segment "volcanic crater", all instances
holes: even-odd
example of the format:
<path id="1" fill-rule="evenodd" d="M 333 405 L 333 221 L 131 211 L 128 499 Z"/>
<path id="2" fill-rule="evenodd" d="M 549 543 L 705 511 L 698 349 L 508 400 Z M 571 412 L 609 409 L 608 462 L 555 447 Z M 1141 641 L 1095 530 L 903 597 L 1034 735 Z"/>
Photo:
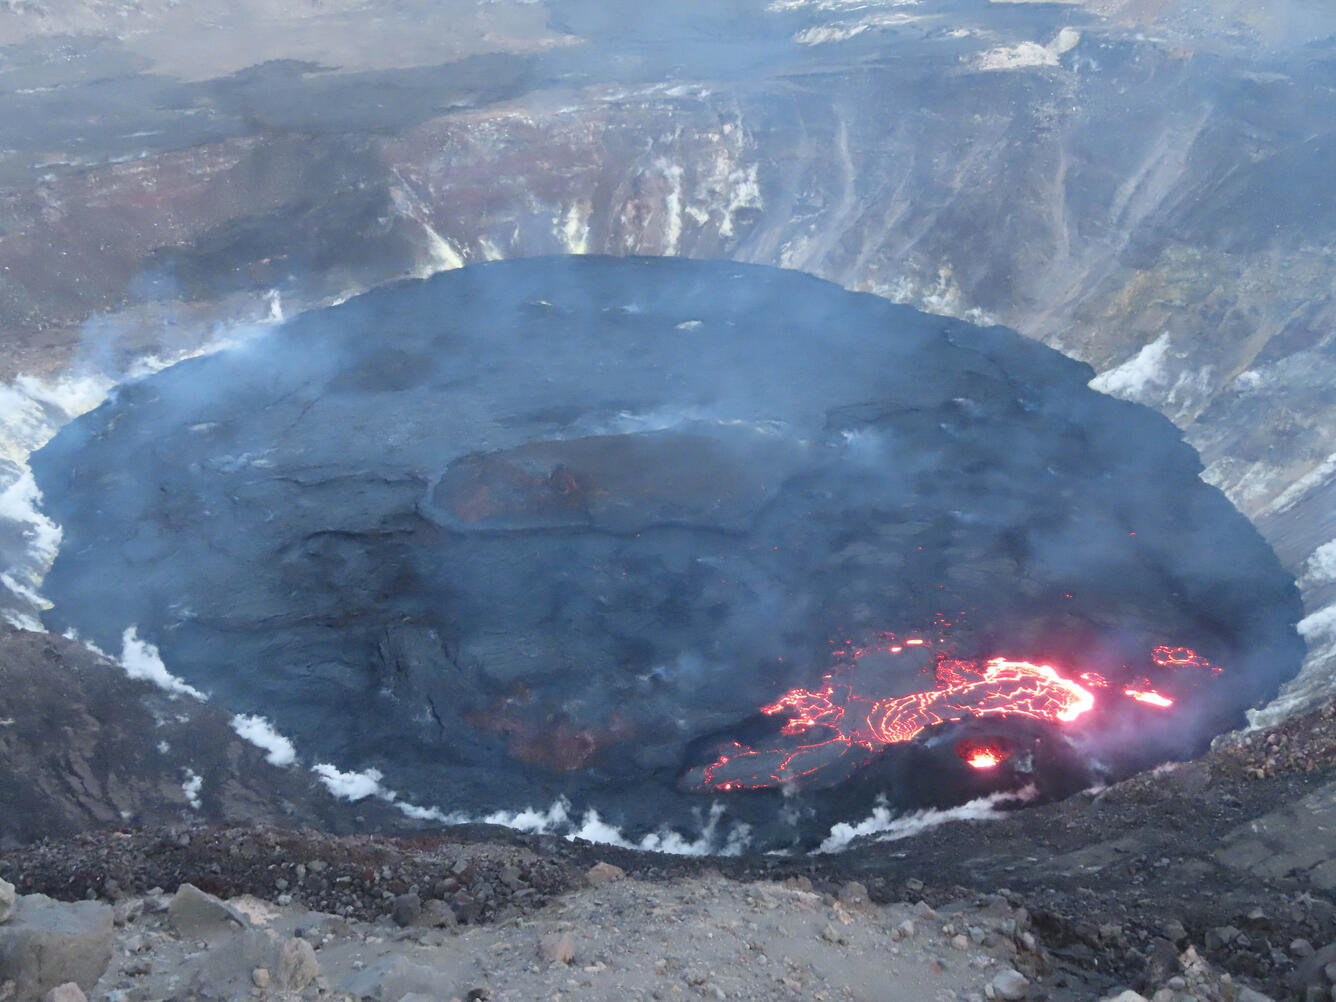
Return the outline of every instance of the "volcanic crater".
<path id="1" fill-rule="evenodd" d="M 1009 330 L 930 315 L 792 271 L 721 261 L 580 256 L 484 263 L 384 287 L 297 317 L 246 342 L 127 385 L 32 456 L 32 468 L 65 541 L 45 584 L 48 626 L 114 649 L 128 629 L 156 645 L 174 672 L 239 712 L 265 715 L 308 758 L 346 774 L 369 770 L 424 816 L 462 818 L 567 800 L 630 832 L 750 829 L 754 847 L 806 846 L 883 797 L 899 807 L 957 803 L 995 791 L 1050 798 L 1202 749 L 1300 668 L 1300 601 L 1293 581 L 1247 519 L 1201 478 L 1198 457 L 1164 416 L 1088 389 L 1092 369 Z"/>

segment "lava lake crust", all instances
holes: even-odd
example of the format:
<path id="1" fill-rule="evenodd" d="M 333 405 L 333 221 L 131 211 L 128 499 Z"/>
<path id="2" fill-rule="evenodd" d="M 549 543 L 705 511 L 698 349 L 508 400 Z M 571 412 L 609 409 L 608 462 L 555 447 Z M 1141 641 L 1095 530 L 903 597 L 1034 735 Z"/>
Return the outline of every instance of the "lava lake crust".
<path id="1" fill-rule="evenodd" d="M 1023 657 L 1070 673 L 1137 671 L 1156 645 L 1186 645 L 1222 669 L 1218 677 L 1184 686 L 1170 714 L 1121 701 L 1068 728 L 997 725 L 1013 740 L 1043 744 L 1054 765 L 1039 778 L 1049 794 L 1195 752 L 1298 670 L 1300 602 L 1292 581 L 1248 521 L 1200 478 L 1197 456 L 1163 416 L 1089 390 L 1090 369 L 1009 330 L 932 316 L 794 272 L 725 262 L 563 256 L 487 264 L 397 284 L 294 319 L 253 340 L 124 386 L 110 402 L 68 426 L 32 460 L 48 513 L 64 527 L 63 548 L 47 580 L 48 625 L 114 649 L 130 625 L 159 647 L 169 669 L 236 712 L 265 714 L 306 758 L 354 771 L 373 767 L 408 802 L 468 813 L 548 805 L 560 795 L 634 834 L 666 825 L 698 829 L 712 801 L 680 785 L 715 738 L 777 730 L 757 710 L 791 688 L 817 685 L 843 648 L 886 633 L 927 635 L 960 658 Z M 954 802 L 1035 776 L 976 775 L 937 746 L 978 727 L 970 720 L 935 725 L 916 740 L 840 768 L 787 798 L 776 788 L 719 798 L 763 847 L 816 837 L 886 793 L 896 806 Z M 871 682 L 887 698 L 933 687 L 930 662 L 887 659 Z"/>

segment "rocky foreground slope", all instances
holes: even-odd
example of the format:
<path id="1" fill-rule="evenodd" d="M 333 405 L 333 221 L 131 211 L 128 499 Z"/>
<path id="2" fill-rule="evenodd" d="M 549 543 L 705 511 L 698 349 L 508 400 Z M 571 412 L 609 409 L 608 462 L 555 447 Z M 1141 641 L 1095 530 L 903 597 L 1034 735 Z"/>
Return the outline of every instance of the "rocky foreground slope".
<path id="1" fill-rule="evenodd" d="M 0 927 L 0 950 L 63 909 L 65 950 L 51 951 L 42 969 L 13 948 L 5 952 L 11 989 L 20 998 L 77 999 L 86 992 L 110 999 L 148 998 L 525 999 L 870 999 L 1090 997 L 1090 985 L 1077 975 L 1056 971 L 1025 910 L 998 894 L 933 908 L 924 901 L 876 905 L 861 884 L 848 882 L 835 894 L 818 893 L 807 878 L 739 882 L 714 873 L 654 882 L 627 878 L 620 868 L 601 862 L 588 870 L 580 886 L 540 910 L 522 907 L 497 924 L 459 928 L 450 909 L 413 891 L 390 898 L 392 917 L 372 922 L 310 911 L 281 894 L 282 905 L 246 895 L 225 902 L 186 883 L 175 894 L 123 897 L 114 907 L 83 902 L 62 906 L 39 894 L 21 897 L 9 926 Z M 1194 986 L 1222 987 L 1219 978 L 1190 953 Z M 500 873 L 514 885 L 525 884 L 529 869 L 510 865 Z"/>
<path id="2" fill-rule="evenodd" d="M 101 886 L 109 901 L 61 904 L 40 893 L 23 895 L 0 912 L 0 990 L 6 999 L 76 1002 L 81 998 L 128 999 L 496 999 L 733 999 L 903 1000 L 1140 999 L 1099 956 L 1075 957 L 1014 892 L 936 891 L 911 878 L 897 900 L 878 903 L 857 880 L 821 891 L 830 875 L 724 875 L 711 868 L 670 876 L 640 863 L 637 876 L 604 861 L 581 871 L 570 858 L 555 868 L 531 849 L 448 843 L 406 854 L 387 847 L 332 845 L 262 832 L 204 835 L 210 844 L 283 846 L 287 859 L 267 866 L 280 893 L 263 898 L 245 893 L 225 901 L 186 882 L 170 895 L 157 888 L 128 895 L 112 877 Z M 1267 997 L 1207 959 L 1178 920 L 1171 920 L 1141 978 L 1157 1002 L 1197 999 L 1263 1002 Z M 345 868 L 352 848 L 362 873 L 340 875 L 377 917 L 358 918 L 359 906 L 316 912 L 301 903 L 306 885 Z M 1336 946 L 1315 952 L 1309 941 L 1296 937 L 1286 948 L 1297 964 L 1287 988 L 1308 999 L 1329 997 L 1326 968 Z M 491 921 L 460 922 L 449 886 L 506 899 Z M 548 881 L 558 871 L 567 887 L 553 896 Z M 436 874 L 413 873 L 430 853 Z M 0 898 L 14 901 L 13 886 L 0 882 Z"/>

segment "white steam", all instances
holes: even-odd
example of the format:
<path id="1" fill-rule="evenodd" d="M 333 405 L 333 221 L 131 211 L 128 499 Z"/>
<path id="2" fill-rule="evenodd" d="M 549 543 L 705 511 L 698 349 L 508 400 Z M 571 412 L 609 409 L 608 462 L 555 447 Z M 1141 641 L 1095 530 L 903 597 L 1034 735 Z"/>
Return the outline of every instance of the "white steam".
<path id="1" fill-rule="evenodd" d="M 831 18 L 825 23 L 804 29 L 796 33 L 792 38 L 797 44 L 810 46 L 847 41 L 869 30 L 896 26 L 918 19 L 911 15 L 893 9 L 919 6 L 921 0 L 771 0 L 766 10 L 777 13 L 792 13 L 799 12 L 825 15 Z"/>
<path id="2" fill-rule="evenodd" d="M 188 695 L 200 701 L 207 701 L 207 696 L 168 671 L 156 646 L 139 638 L 136 626 L 132 625 L 123 632 L 120 662 L 131 679 L 149 681 L 173 696 Z"/>
<path id="3" fill-rule="evenodd" d="M 1032 41 L 1024 41 L 1014 46 L 991 49 L 980 57 L 978 67 L 984 71 L 999 71 L 1014 70 L 1032 67 L 1056 67 L 1060 65 L 1060 56 L 1074 48 L 1080 41 L 1080 32 L 1070 27 L 1065 27 L 1045 46 Z"/>
<path id="4" fill-rule="evenodd" d="M 1302 637 L 1311 644 L 1324 639 L 1336 639 L 1336 602 L 1323 608 L 1304 618 L 1297 624 L 1297 628 Z"/>
<path id="5" fill-rule="evenodd" d="M 0 617 L 18 628 L 41 631 L 38 614 L 51 606 L 40 594 L 42 583 L 57 554 L 62 536 L 60 527 L 40 510 L 42 498 L 28 463 L 29 455 L 46 444 L 65 424 L 101 405 L 115 386 L 141 379 L 186 359 L 210 353 L 248 340 L 284 319 L 276 291 L 267 297 L 268 315 L 261 323 L 243 323 L 215 334 L 198 347 L 167 356 L 149 355 L 139 358 L 122 371 L 110 373 L 87 367 L 49 379 L 20 375 L 12 383 L 0 384 L 0 522 L 16 526 L 24 544 L 21 552 L 0 549 L 0 565 L 6 568 L 0 583 Z"/>
<path id="6" fill-rule="evenodd" d="M 1319 547 L 1306 561 L 1303 579 L 1306 583 L 1321 584 L 1336 581 L 1336 538 Z"/>
<path id="7" fill-rule="evenodd" d="M 190 806 L 198 811 L 202 806 L 201 794 L 204 781 L 203 777 L 197 774 L 188 767 L 185 771 L 186 778 L 182 785 L 183 792 Z"/>
<path id="8" fill-rule="evenodd" d="M 1167 362 L 1171 345 L 1169 336 L 1166 332 L 1118 366 L 1103 372 L 1090 381 L 1089 386 L 1096 391 L 1131 401 L 1143 402 L 1147 390 L 1154 386 L 1167 386 L 1169 378 Z"/>
<path id="9" fill-rule="evenodd" d="M 106 377 L 70 376 L 51 381 L 21 375 L 12 384 L 0 385 L 0 520 L 15 525 L 23 542 L 23 551 L 0 553 L 6 572 L 0 582 L 7 593 L 0 596 L 5 605 L 0 614 L 12 625 L 23 629 L 41 630 L 36 614 L 50 606 L 38 589 L 56 555 L 61 539 L 61 529 L 39 509 L 42 498 L 27 461 L 31 452 L 46 444 L 63 424 L 99 405 L 114 382 Z"/>
<path id="10" fill-rule="evenodd" d="M 750 843 L 750 827 L 742 823 L 735 824 L 726 832 L 722 831 L 725 810 L 721 804 L 714 804 L 697 836 L 689 837 L 666 827 L 637 839 L 628 838 L 621 829 L 603 820 L 595 809 L 587 809 L 577 817 L 572 811 L 570 802 L 563 797 L 544 810 L 531 807 L 513 811 L 500 810 L 481 815 L 456 811 L 447 813 L 436 807 L 425 807 L 400 799 L 399 793 L 383 786 L 383 774 L 373 767 L 358 771 L 344 771 L 329 763 L 318 763 L 312 769 L 332 796 L 354 802 L 373 797 L 390 804 L 406 816 L 419 821 L 432 821 L 447 825 L 484 823 L 506 827 L 529 834 L 560 835 L 571 841 L 582 839 L 590 842 L 643 851 L 686 856 L 739 856 Z"/>
<path id="11" fill-rule="evenodd" d="M 0 518 L 24 526 L 24 534 L 31 554 L 38 565 L 49 565 L 56 555 L 61 537 L 61 529 L 40 511 L 41 494 L 31 472 L 24 467 L 18 474 L 16 478 L 0 491 Z"/>
<path id="12" fill-rule="evenodd" d="M 816 851 L 825 854 L 843 852 L 854 839 L 878 834 L 877 841 L 892 841 L 914 836 L 925 830 L 950 822 L 998 820 L 1008 813 L 1000 808 L 1004 805 L 1012 805 L 1029 802 L 1038 794 L 1032 785 L 1017 791 L 997 792 L 949 809 L 927 809 L 896 817 L 884 803 L 877 805 L 870 816 L 857 823 L 836 823 Z"/>
<path id="13" fill-rule="evenodd" d="M 267 719 L 258 715 L 237 714 L 232 717 L 230 724 L 233 730 L 242 738 L 266 752 L 266 760 L 272 765 L 279 767 L 291 765 L 296 761 L 296 750 L 291 741 L 277 732 Z"/>
<path id="14" fill-rule="evenodd" d="M 712 804 L 708 819 L 697 836 L 691 839 L 667 827 L 632 841 L 618 828 L 602 820 L 596 810 L 588 809 L 576 821 L 571 813 L 569 801 L 562 798 L 542 812 L 531 807 L 520 811 L 497 811 L 473 821 L 499 825 L 532 834 L 559 834 L 571 841 L 578 839 L 635 850 L 685 856 L 739 856 L 750 843 L 750 827 L 742 823 L 734 824 L 726 834 L 721 833 L 721 825 L 725 811 L 721 804 Z M 455 818 L 456 824 L 467 819 Z"/>
<path id="15" fill-rule="evenodd" d="M 329 763 L 317 763 L 313 768 L 330 793 L 337 798 L 356 802 L 372 796 L 377 796 L 383 799 L 392 799 L 394 794 L 381 786 L 382 773 L 372 767 L 360 772 L 344 772 Z"/>
<path id="16" fill-rule="evenodd" d="M 311 768 L 332 796 L 355 803 L 373 797 L 392 805 L 406 816 L 418 821 L 434 821 L 446 824 L 465 823 L 468 819 L 460 815 L 448 815 L 435 807 L 424 807 L 400 799 L 398 793 L 382 785 L 383 775 L 377 768 L 370 767 L 359 772 L 341 770 L 330 763 L 317 763 Z"/>

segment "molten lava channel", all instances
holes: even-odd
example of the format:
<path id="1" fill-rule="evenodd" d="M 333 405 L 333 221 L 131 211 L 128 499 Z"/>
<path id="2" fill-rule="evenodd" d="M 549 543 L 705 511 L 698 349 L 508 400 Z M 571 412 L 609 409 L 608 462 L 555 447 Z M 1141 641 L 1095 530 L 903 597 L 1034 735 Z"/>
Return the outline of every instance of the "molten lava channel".
<path id="1" fill-rule="evenodd" d="M 951 657 L 948 650 L 935 651 L 934 688 L 884 699 L 856 691 L 858 659 L 876 651 L 895 655 L 908 648 L 934 647 L 933 642 L 916 637 L 897 644 L 888 634 L 878 646 L 854 652 L 847 662 L 823 677 L 823 685 L 818 689 L 793 688 L 759 710 L 763 715 L 787 715 L 774 747 L 757 747 L 733 740 L 710 763 L 687 771 L 681 787 L 697 792 L 752 790 L 803 782 L 853 754 L 861 765 L 886 746 L 911 742 L 933 726 L 970 719 L 1026 719 L 1043 724 L 1070 725 L 1092 712 L 1102 699 L 1092 690 L 1100 688 L 1161 711 L 1172 707 L 1176 701 L 1152 688 L 1147 677 L 1119 689 L 1099 673 L 1084 672 L 1077 683 L 1054 666 L 998 657 L 980 661 Z M 1012 757 L 1008 743 L 1001 739 L 985 742 L 966 740 L 956 746 L 961 759 L 976 770 L 992 769 Z M 1149 660 L 1161 669 L 1197 668 L 1214 677 L 1221 669 L 1186 647 L 1156 647 Z"/>

